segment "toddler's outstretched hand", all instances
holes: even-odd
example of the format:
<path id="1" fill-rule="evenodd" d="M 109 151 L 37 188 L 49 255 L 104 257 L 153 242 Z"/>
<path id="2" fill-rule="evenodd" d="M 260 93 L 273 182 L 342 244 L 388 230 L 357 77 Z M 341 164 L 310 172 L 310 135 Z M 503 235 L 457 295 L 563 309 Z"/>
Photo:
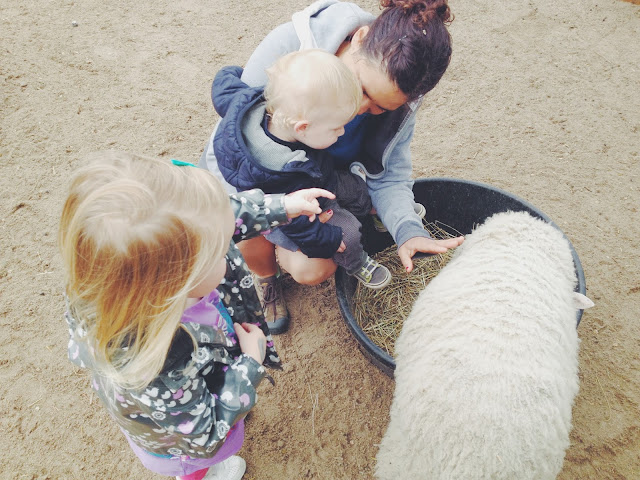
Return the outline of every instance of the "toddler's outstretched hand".
<path id="1" fill-rule="evenodd" d="M 320 222 L 325 223 L 333 216 L 333 211 L 331 210 L 327 210 L 318 215 L 318 218 Z M 346 245 L 343 240 L 337 250 L 337 253 L 343 253 L 346 249 Z"/>
<path id="2" fill-rule="evenodd" d="M 258 363 L 262 364 L 266 354 L 266 337 L 260 328 L 256 325 L 248 323 L 241 323 L 243 324 L 234 323 L 234 327 L 242 352 L 254 358 Z"/>
<path id="3" fill-rule="evenodd" d="M 325 197 L 331 199 L 335 198 L 334 194 L 326 190 L 318 188 L 311 188 L 296 191 L 286 195 L 284 198 L 284 203 L 285 209 L 289 218 L 295 218 L 301 215 L 305 215 L 308 216 L 310 221 L 314 221 L 317 213 L 318 214 L 322 212 L 317 199 L 319 197 Z"/>

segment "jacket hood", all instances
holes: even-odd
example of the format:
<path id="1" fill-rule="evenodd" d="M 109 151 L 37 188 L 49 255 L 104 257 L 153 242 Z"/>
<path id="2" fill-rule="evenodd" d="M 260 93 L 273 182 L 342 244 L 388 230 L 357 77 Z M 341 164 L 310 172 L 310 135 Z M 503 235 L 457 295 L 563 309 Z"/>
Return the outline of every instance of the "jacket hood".
<path id="1" fill-rule="evenodd" d="M 233 100 L 236 93 L 246 90 L 248 90 L 248 86 L 239 80 L 244 70 L 238 66 L 230 66 L 222 69 L 217 73 L 212 84 L 211 91 L 211 96 L 214 108 L 221 117 L 225 117 L 230 104 Z M 259 90 L 255 89 L 256 96 L 262 93 Z M 248 96 L 251 97 L 250 92 L 246 92 Z"/>
<path id="2" fill-rule="evenodd" d="M 323 178 L 323 173 L 314 162 L 310 162 L 304 150 L 294 150 L 273 140 L 265 133 L 262 125 L 265 113 L 265 107 L 262 88 L 251 88 L 240 80 L 243 70 L 239 67 L 225 67 L 215 77 L 212 88 L 212 99 L 216 110 L 222 117 L 213 140 L 214 151 L 220 171 L 227 182 L 239 190 L 246 190 L 260 186 L 264 191 L 282 193 L 305 187 L 299 186 L 294 178 L 303 178 L 319 179 Z"/>
<path id="3" fill-rule="evenodd" d="M 267 81 L 266 69 L 281 56 L 289 52 L 312 48 L 319 48 L 331 53 L 336 53 L 342 43 L 360 27 L 371 24 L 374 20 L 375 16 L 352 3 L 329 0 L 319 0 L 301 11 L 296 13 L 292 17 L 292 21 L 276 27 L 260 44 L 254 51 L 247 62 L 246 67 L 242 75 L 242 80 L 250 86 L 264 86 Z"/>

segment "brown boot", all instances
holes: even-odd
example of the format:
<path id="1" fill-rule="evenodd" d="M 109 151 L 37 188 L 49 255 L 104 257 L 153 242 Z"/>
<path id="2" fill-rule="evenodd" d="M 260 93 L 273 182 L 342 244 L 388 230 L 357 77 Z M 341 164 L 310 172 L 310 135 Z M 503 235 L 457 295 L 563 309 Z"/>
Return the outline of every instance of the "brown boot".
<path id="1" fill-rule="evenodd" d="M 259 292 L 262 299 L 262 303 L 264 315 L 271 334 L 275 335 L 283 333 L 287 331 L 289 327 L 290 319 L 282 291 L 282 287 L 281 280 L 277 274 L 272 276 L 264 278 L 257 277 L 257 282 L 260 287 Z"/>

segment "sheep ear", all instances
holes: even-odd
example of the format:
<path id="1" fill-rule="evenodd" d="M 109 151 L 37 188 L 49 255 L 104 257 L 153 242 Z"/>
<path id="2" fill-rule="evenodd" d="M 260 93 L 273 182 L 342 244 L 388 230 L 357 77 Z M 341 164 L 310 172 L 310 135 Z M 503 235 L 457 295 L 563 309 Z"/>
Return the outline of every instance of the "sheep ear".
<path id="1" fill-rule="evenodd" d="M 573 294 L 573 303 L 575 308 L 584 310 L 590 308 L 594 306 L 594 302 L 584 295 L 575 291 Z"/>

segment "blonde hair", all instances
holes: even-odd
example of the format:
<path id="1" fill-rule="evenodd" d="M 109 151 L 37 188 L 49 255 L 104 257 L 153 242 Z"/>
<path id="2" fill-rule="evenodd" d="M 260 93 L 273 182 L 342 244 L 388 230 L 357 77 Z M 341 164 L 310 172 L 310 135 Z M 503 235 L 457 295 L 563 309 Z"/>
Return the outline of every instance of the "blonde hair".
<path id="1" fill-rule="evenodd" d="M 72 313 L 87 331 L 89 344 L 99 372 L 125 388 L 143 388 L 160 373 L 175 333 L 179 327 L 188 294 L 199 282 L 215 261 L 219 261 L 228 249 L 228 231 L 219 222 L 229 218 L 230 207 L 229 199 L 220 183 L 208 172 L 199 168 L 174 166 L 165 161 L 119 152 L 102 152 L 77 171 L 72 179 L 68 196 L 64 205 L 59 228 L 58 239 L 66 271 L 66 285 Z"/>
<path id="2" fill-rule="evenodd" d="M 314 109 L 327 108 L 343 109 L 350 113 L 352 119 L 357 113 L 362 99 L 362 90 L 359 82 L 354 73 L 346 66 L 344 62 L 334 55 L 319 49 L 313 49 L 293 52 L 280 58 L 266 70 L 268 81 L 264 91 L 267 112 L 271 117 L 271 121 L 282 126 L 290 125 L 300 120 L 307 120 Z"/>

